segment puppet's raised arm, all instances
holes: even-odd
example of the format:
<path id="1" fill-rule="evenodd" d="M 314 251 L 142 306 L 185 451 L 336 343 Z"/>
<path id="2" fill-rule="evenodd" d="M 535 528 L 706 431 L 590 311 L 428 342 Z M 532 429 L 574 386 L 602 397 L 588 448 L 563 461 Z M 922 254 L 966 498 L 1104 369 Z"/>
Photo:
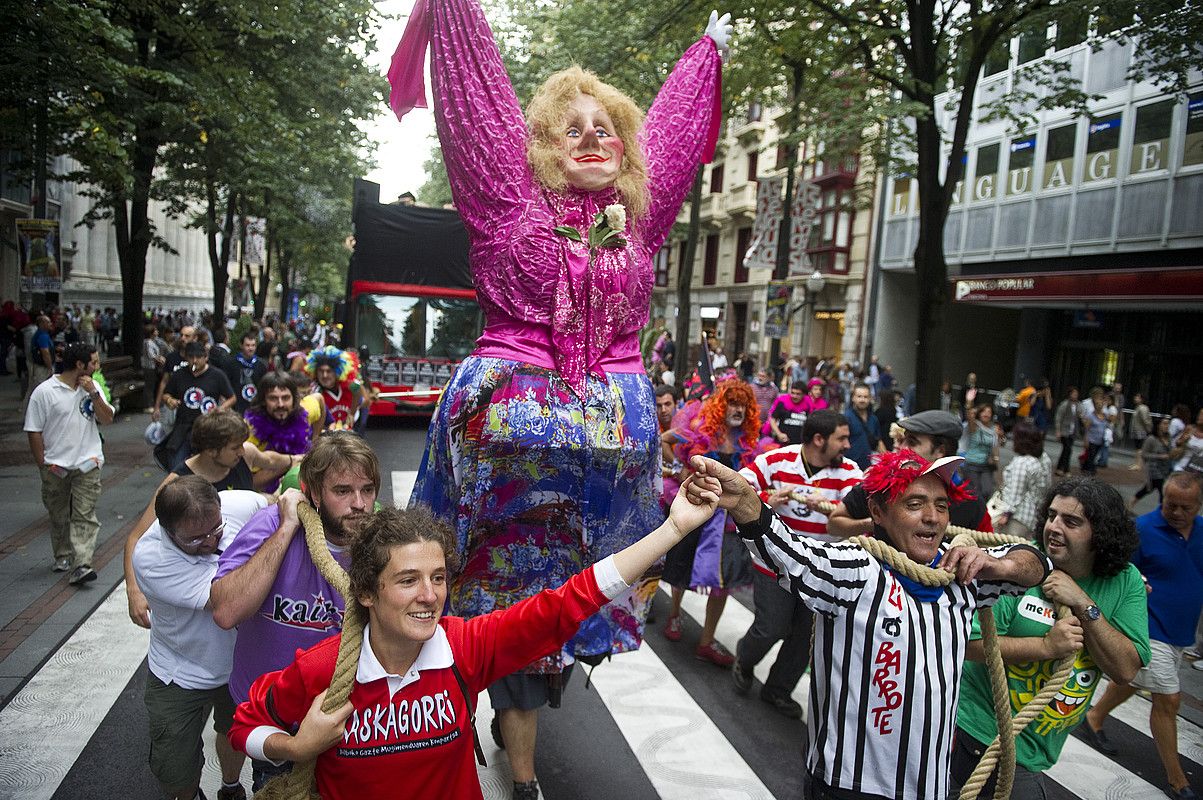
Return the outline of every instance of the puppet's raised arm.
<path id="1" fill-rule="evenodd" d="M 721 59 L 716 39 L 707 34 L 686 51 L 661 89 L 647 115 L 640 138 L 649 176 L 650 206 L 643 224 L 643 239 L 648 249 L 654 251 L 661 246 L 671 227 L 700 164 L 711 161 L 721 119 Z"/>
<path id="2" fill-rule="evenodd" d="M 416 105 L 425 106 L 421 85 L 422 51 L 426 40 L 431 44 L 431 70 L 437 128 L 456 206 L 472 238 L 477 241 L 504 234 L 524 202 L 533 194 L 534 184 L 526 158 L 526 128 L 523 114 L 492 33 L 477 0 L 418 0 L 390 71 L 393 90 L 392 105 L 399 115 Z"/>

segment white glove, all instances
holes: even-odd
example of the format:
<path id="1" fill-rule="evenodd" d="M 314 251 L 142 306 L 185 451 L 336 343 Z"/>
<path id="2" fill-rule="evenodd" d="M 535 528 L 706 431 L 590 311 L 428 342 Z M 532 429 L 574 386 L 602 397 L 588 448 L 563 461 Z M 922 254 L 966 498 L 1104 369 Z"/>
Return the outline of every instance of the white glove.
<path id="1" fill-rule="evenodd" d="M 733 27 L 730 22 L 732 14 L 726 13 L 720 17 L 716 10 L 711 13 L 704 35 L 711 37 L 720 52 L 726 52 Z"/>

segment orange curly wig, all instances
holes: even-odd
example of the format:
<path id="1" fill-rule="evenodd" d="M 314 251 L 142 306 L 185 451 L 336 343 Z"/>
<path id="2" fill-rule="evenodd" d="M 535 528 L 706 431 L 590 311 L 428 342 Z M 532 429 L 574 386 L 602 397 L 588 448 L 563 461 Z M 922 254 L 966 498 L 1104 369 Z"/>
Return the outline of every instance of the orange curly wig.
<path id="1" fill-rule="evenodd" d="M 704 402 L 692 426 L 696 433 L 688 448 L 688 456 L 702 455 L 715 449 L 726 434 L 727 426 L 726 420 L 729 403 L 734 402 L 745 407 L 745 418 L 741 430 L 739 445 L 745 451 L 755 448 L 761 424 L 759 406 L 750 386 L 741 380 L 720 380 L 715 390 Z"/>

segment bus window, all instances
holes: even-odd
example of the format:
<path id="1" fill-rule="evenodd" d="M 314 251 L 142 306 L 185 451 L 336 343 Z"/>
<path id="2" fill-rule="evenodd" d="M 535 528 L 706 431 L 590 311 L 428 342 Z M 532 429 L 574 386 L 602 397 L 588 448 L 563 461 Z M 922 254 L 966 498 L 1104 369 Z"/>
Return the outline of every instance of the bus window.
<path id="1" fill-rule="evenodd" d="M 471 353 L 482 326 L 481 310 L 475 301 L 455 298 L 424 298 L 375 294 L 359 295 L 357 307 L 356 340 L 360 346 L 366 346 L 373 357 L 380 356 L 445 359 L 458 362 Z"/>

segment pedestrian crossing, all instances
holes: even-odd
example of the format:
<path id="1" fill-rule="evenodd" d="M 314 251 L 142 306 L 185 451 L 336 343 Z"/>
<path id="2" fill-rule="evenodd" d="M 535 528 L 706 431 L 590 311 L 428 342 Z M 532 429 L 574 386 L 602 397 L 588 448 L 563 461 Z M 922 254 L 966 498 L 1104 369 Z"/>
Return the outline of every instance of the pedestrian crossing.
<path id="1" fill-rule="evenodd" d="M 692 658 L 692 646 L 704 617 L 706 597 L 686 592 L 682 607 L 687 619 L 685 638 L 677 644 L 666 641 L 655 624 L 640 651 L 616 657 L 593 670 L 587 691 L 583 674 L 573 675 L 563 710 L 546 713 L 541 721 L 540 748 L 555 748 L 556 731 L 587 727 L 590 748 L 564 760 L 560 775 L 542 780 L 546 798 L 560 800 L 570 797 L 661 798 L 672 800 L 797 798 L 802 725 L 787 723 L 755 696 L 736 696 L 727 672 Z M 135 785 L 154 787 L 146 765 L 145 720 L 112 730 L 141 703 L 140 693 L 129 690 L 143 670 L 148 634 L 128 622 L 124 586 L 118 586 L 0 713 L 0 800 L 68 800 L 100 796 L 78 772 L 84 750 L 113 739 L 129 744 L 106 751 L 103 758 Z M 1127 753 L 1110 759 L 1071 736 L 1058 763 L 1049 772 L 1049 798 L 1091 800 L 1151 800 L 1162 797 L 1162 772 L 1148 730 L 1149 701 L 1138 696 L 1118 708 L 1112 718 L 1112 738 Z M 493 716 L 486 692 L 478 698 L 477 727 L 489 766 L 478 770 L 487 800 L 508 799 L 511 779 L 506 756 L 494 744 L 488 730 Z M 731 651 L 752 622 L 752 610 L 732 597 L 719 624 L 715 638 Z M 1179 717 L 1179 748 L 1189 775 L 1203 762 L 1203 729 Z M 204 786 L 211 797 L 220 780 L 208 727 Z M 587 769 L 615 775 L 614 787 L 573 785 L 574 776 Z M 393 502 L 408 497 L 415 473 L 392 473 Z M 592 719 L 570 718 L 568 695 L 587 698 Z M 764 682 L 779 645 L 755 669 L 756 679 Z M 807 678 L 793 692 L 793 698 L 807 708 Z M 656 603 L 663 621 L 667 592 Z M 250 787 L 249 765 L 244 771 L 244 786 Z M 152 797 L 156 794 L 128 793 L 128 797 Z M 619 780 L 625 774 L 636 776 L 634 782 Z"/>

